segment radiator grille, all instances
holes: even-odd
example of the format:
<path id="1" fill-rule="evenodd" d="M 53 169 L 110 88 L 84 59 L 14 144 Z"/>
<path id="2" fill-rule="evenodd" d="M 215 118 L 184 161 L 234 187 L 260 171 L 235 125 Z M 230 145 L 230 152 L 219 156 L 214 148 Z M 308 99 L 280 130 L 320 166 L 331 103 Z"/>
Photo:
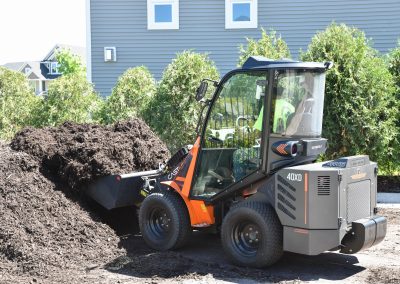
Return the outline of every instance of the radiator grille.
<path id="1" fill-rule="evenodd" d="M 318 176 L 317 181 L 318 196 L 329 196 L 330 194 L 331 183 L 330 180 L 330 176 Z"/>

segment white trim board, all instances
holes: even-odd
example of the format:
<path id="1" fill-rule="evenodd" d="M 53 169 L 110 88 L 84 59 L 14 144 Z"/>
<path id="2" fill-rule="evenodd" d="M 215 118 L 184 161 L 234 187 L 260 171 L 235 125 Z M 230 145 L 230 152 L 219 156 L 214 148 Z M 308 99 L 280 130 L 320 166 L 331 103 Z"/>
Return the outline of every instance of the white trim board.
<path id="1" fill-rule="evenodd" d="M 92 39 L 91 34 L 91 7 L 90 0 L 86 0 L 86 60 L 87 80 L 92 83 L 92 56 L 91 43 Z"/>

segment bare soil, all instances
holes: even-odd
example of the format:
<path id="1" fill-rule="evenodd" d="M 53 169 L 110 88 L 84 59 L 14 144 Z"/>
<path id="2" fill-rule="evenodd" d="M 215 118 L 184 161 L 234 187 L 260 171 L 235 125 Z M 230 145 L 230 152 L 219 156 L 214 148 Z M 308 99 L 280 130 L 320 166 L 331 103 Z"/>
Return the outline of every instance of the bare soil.
<path id="1" fill-rule="evenodd" d="M 178 282 L 223 283 L 270 283 L 334 282 L 343 283 L 400 283 L 400 206 L 380 208 L 378 213 L 388 218 L 388 232 L 384 241 L 378 245 L 354 255 L 344 255 L 331 251 L 314 257 L 288 253 L 276 264 L 266 269 L 249 269 L 232 265 L 223 253 L 218 235 L 195 232 L 188 246 L 177 251 L 158 252 L 147 247 L 138 231 L 136 210 L 129 208 L 109 212 L 80 196 L 79 187 L 102 175 L 154 168 L 170 155 L 165 146 L 142 121 L 135 120 L 107 127 L 92 125 L 78 125 L 67 123 L 58 128 L 26 129 L 19 133 L 10 145 L 0 142 L 0 283 L 174 283 Z M 386 189 L 398 185 L 395 180 L 392 184 L 384 183 Z"/>

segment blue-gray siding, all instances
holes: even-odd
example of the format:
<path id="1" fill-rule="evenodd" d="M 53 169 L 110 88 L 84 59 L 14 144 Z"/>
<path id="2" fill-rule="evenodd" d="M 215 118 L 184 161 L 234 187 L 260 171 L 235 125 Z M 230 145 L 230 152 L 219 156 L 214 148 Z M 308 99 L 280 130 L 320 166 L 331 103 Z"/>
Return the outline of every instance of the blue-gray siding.
<path id="1" fill-rule="evenodd" d="M 104 96 L 109 95 L 117 79 L 126 69 L 135 66 L 146 65 L 158 80 L 161 76 L 162 72 L 165 67 L 177 53 L 186 49 L 192 49 L 198 52 L 207 52 L 218 68 L 222 75 L 236 66 L 238 58 L 238 46 L 246 42 L 245 37 L 259 38 L 260 34 L 260 28 L 273 29 L 279 32 L 288 44 L 295 59 L 300 49 L 306 50 L 311 38 L 316 32 L 324 29 L 333 21 L 350 25 L 364 30 L 368 38 L 372 38 L 374 47 L 383 52 L 395 47 L 397 40 L 400 36 L 400 0 L 276 0 L 258 0 L 258 29 L 247 29 L 225 30 L 225 0 L 180 0 L 180 30 L 147 30 L 147 0 L 91 0 L 92 74 L 92 80 L 97 90 Z M 103 49 L 107 46 L 115 46 L 117 50 L 117 63 L 105 63 Z"/>

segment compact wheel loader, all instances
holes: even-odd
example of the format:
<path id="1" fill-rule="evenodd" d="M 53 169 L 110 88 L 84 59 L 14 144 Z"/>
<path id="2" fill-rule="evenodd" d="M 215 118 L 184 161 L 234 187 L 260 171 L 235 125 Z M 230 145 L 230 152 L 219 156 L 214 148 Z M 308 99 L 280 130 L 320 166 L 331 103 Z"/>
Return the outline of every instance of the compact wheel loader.
<path id="1" fill-rule="evenodd" d="M 198 138 L 193 145 L 182 148 L 168 161 L 157 170 L 104 177 L 88 187 L 88 194 L 108 209 L 135 205 L 139 207 L 139 224 L 145 242 L 151 247 L 158 250 L 175 249 L 185 245 L 193 230 L 212 229 L 220 233 L 223 248 L 232 261 L 239 265 L 253 267 L 269 266 L 279 260 L 284 251 L 308 255 L 316 255 L 328 250 L 351 254 L 378 244 L 386 236 L 386 218 L 377 215 L 376 199 L 378 166 L 366 156 L 346 157 L 331 161 L 317 163 L 318 156 L 326 151 L 327 139 L 321 138 L 325 82 L 325 73 L 333 63 L 302 62 L 287 60 L 271 60 L 261 57 L 250 57 L 241 68 L 230 72 L 218 83 L 205 79 L 197 90 L 196 99 L 204 105 L 197 129 Z M 217 88 L 211 98 L 205 98 L 209 81 Z"/>

